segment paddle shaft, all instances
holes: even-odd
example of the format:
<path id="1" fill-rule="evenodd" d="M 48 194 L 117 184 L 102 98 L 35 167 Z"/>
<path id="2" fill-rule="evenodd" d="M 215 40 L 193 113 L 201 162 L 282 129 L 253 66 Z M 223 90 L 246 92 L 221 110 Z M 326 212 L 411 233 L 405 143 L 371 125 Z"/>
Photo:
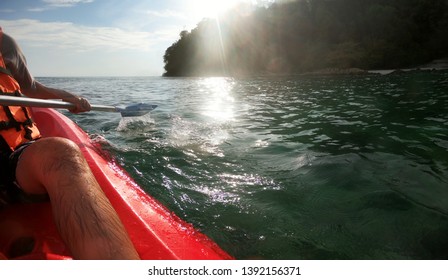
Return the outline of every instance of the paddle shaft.
<path id="1" fill-rule="evenodd" d="M 54 100 L 40 99 L 24 97 L 8 96 L 0 96 L 0 104 L 6 106 L 16 106 L 33 107 L 50 108 L 71 109 L 75 108 L 73 104 L 69 102 Z M 99 111 L 112 112 L 121 112 L 117 107 L 104 105 L 91 105 L 91 110 Z"/>

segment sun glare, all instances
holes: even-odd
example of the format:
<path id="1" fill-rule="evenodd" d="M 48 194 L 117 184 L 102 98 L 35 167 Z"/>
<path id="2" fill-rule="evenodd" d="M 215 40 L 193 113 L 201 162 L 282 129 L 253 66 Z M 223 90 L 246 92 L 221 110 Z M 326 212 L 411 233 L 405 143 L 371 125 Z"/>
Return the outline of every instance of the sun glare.
<path id="1" fill-rule="evenodd" d="M 234 115 L 233 108 L 234 110 L 234 99 L 231 95 L 233 85 L 232 81 L 227 78 L 221 77 L 212 77 L 201 80 L 201 87 L 204 87 L 208 93 L 209 98 L 205 101 L 204 106 L 203 115 L 210 117 L 214 120 L 217 121 L 225 122 L 233 119 Z"/>
<path id="2" fill-rule="evenodd" d="M 214 18 L 218 17 L 218 15 L 223 13 L 227 11 L 243 1 L 244 0 L 191 0 L 189 3 L 189 8 L 199 19 L 206 18 Z"/>

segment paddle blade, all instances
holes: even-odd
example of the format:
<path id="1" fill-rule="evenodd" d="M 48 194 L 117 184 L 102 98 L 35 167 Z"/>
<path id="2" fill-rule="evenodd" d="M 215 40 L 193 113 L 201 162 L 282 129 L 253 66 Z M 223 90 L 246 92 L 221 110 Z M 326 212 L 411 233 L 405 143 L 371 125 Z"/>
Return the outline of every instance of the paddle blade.
<path id="1" fill-rule="evenodd" d="M 123 117 L 129 117 L 140 116 L 144 115 L 153 110 L 157 107 L 157 105 L 142 103 L 136 103 L 138 104 L 133 104 L 128 106 L 124 108 L 117 108 Z"/>

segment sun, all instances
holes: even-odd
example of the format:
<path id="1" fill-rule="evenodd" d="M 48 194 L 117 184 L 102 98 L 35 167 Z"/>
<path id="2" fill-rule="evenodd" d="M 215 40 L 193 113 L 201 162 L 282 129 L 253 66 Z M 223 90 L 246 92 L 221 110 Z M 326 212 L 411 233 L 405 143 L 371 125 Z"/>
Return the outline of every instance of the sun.
<path id="1" fill-rule="evenodd" d="M 190 0 L 188 6 L 189 4 L 189 9 L 196 17 L 201 19 L 204 18 L 217 18 L 221 14 L 236 6 L 238 4 L 244 2 L 244 0 Z"/>

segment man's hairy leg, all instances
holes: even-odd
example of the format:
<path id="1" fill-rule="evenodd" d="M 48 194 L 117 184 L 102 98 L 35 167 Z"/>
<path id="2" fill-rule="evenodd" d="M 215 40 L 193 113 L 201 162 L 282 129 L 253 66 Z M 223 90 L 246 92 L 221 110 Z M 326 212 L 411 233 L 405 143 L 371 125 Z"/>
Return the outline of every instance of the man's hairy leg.
<path id="1" fill-rule="evenodd" d="M 35 194 L 48 193 L 51 203 L 56 224 L 62 237 L 69 247 L 74 257 L 78 259 L 135 259 L 139 258 L 118 216 L 95 179 L 79 149 L 73 142 L 62 138 L 44 138 L 27 147 L 21 156 L 16 169 L 17 182 L 26 193 Z"/>

